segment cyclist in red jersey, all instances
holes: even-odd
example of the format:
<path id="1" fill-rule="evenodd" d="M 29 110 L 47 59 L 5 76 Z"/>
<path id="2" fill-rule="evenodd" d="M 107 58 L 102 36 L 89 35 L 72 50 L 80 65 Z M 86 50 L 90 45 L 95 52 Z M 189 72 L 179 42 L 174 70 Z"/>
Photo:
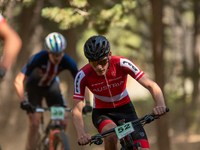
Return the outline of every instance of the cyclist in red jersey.
<path id="1" fill-rule="evenodd" d="M 20 50 L 22 43 L 21 39 L 14 29 L 11 28 L 9 24 L 7 24 L 4 17 L 0 14 L 0 39 L 4 41 L 3 52 L 1 57 L 0 68 L 0 79 L 3 78 L 7 70 L 10 68 L 14 61 L 16 57 Z"/>
<path id="2" fill-rule="evenodd" d="M 84 132 L 84 125 L 82 115 L 83 102 L 84 98 L 84 93 L 85 87 L 88 87 L 94 95 L 94 102 L 92 116 L 92 120 L 94 125 L 98 130 L 100 132 L 104 132 L 108 130 L 117 126 L 119 120 L 123 119 L 127 122 L 134 120 L 138 118 L 133 105 L 127 92 L 126 87 L 127 78 L 128 74 L 137 81 L 144 87 L 149 90 L 156 104 L 156 108 L 153 108 L 153 113 L 158 116 L 166 114 L 165 108 L 166 108 L 163 95 L 161 90 L 157 84 L 148 78 L 148 76 L 142 71 L 131 61 L 126 58 L 117 56 L 112 56 L 110 49 L 110 45 L 108 41 L 105 37 L 100 35 L 96 35 L 89 38 L 86 42 L 84 46 L 84 53 L 86 57 L 90 62 L 78 71 L 75 80 L 74 100 L 73 117 L 73 123 L 78 136 L 78 142 L 82 145 L 88 144 L 91 140 L 91 135 Z M 134 130 L 139 132 L 133 132 L 132 135 L 134 142 L 140 142 L 142 146 L 142 150 L 149 150 L 149 145 L 147 137 L 142 125 L 137 125 Z M 104 139 L 105 145 L 105 150 L 117 150 L 117 145 L 118 139 L 116 134 L 112 134 Z"/>

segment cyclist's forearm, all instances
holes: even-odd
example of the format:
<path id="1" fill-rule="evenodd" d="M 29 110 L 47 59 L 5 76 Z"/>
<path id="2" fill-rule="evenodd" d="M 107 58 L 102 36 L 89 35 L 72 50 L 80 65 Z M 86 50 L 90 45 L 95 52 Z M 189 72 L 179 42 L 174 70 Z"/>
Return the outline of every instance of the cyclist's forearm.
<path id="1" fill-rule="evenodd" d="M 138 82 L 147 89 L 148 89 L 152 96 L 156 104 L 156 106 L 165 106 L 164 98 L 162 92 L 160 88 L 155 82 L 150 79 L 149 79 L 147 75 L 142 75 L 144 76 L 140 78 Z"/>
<path id="2" fill-rule="evenodd" d="M 72 116 L 73 114 L 73 124 L 76 131 L 78 137 L 83 136 L 81 135 L 85 134 L 84 127 L 84 123 L 81 115 L 79 114 L 81 113 L 77 114 L 73 109 Z"/>
<path id="3" fill-rule="evenodd" d="M 161 116 L 159 115 L 164 115 L 166 112 L 166 107 L 164 99 L 164 97 L 161 90 L 159 86 L 154 82 L 151 86 L 151 88 L 149 90 L 156 104 L 156 106 L 157 107 L 153 108 L 153 113 L 156 115 Z"/>
<path id="4" fill-rule="evenodd" d="M 74 113 L 73 116 L 73 124 L 76 131 L 78 137 L 79 137 L 85 134 L 83 122 L 84 121 L 80 118 L 74 117 Z"/>
<path id="5" fill-rule="evenodd" d="M 10 68 L 12 64 L 15 59 L 21 48 L 22 43 L 21 39 L 18 35 L 8 24 L 4 24 L 2 27 L 2 29 L 1 34 L 4 40 L 4 47 L 2 56 L 1 61 L 1 66 L 5 68 L 6 70 Z"/>
<path id="6" fill-rule="evenodd" d="M 78 136 L 79 137 L 83 135 L 84 134 L 85 134 L 84 128 L 84 124 L 82 116 L 82 110 L 83 106 L 82 102 L 83 103 L 82 101 L 74 100 L 74 105 L 72 113 L 72 119 L 74 127 Z"/>
<path id="7" fill-rule="evenodd" d="M 24 89 L 21 87 L 24 86 L 16 83 L 15 84 L 15 88 L 17 93 L 21 103 L 23 101 L 25 100 L 24 92 Z"/>
<path id="8" fill-rule="evenodd" d="M 25 100 L 24 91 L 24 87 L 23 82 L 25 78 L 25 75 L 21 73 L 19 73 L 15 80 L 14 85 L 17 93 L 19 97 L 20 101 L 21 102 Z"/>
<path id="9" fill-rule="evenodd" d="M 156 106 L 165 106 L 165 103 L 163 94 L 159 86 L 155 83 L 152 89 L 151 87 L 149 90 L 156 104 Z"/>

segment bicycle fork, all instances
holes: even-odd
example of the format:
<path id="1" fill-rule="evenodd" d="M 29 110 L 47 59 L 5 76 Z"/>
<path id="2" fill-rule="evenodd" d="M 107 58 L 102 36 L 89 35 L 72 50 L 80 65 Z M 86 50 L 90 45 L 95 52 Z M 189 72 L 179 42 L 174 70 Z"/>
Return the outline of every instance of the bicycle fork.
<path id="1" fill-rule="evenodd" d="M 51 132 L 49 142 L 49 150 L 54 150 L 54 144 L 53 146 L 54 139 L 54 135 L 59 132 L 61 131 L 57 129 L 52 131 Z"/>

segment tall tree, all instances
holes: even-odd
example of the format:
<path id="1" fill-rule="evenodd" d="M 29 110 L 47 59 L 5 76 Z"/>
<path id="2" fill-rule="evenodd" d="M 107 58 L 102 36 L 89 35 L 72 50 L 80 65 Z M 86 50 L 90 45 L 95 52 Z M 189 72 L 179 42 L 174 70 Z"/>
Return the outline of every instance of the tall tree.
<path id="1" fill-rule="evenodd" d="M 199 58 L 200 56 L 200 1 L 198 0 L 194 0 L 194 42 L 192 50 L 193 64 L 193 68 L 191 77 L 193 82 L 193 87 L 192 104 L 192 108 L 196 113 L 196 109 L 198 109 L 199 101 L 200 98 L 199 93 L 200 89 L 199 84 L 200 79 L 199 81 L 200 76 L 199 72 L 200 64 L 199 66 L 200 62 Z"/>
<path id="2" fill-rule="evenodd" d="M 162 20 L 163 18 L 163 0 L 151 0 L 152 8 L 152 16 L 153 14 L 152 21 L 152 37 L 153 57 L 153 62 L 154 66 L 155 78 L 156 83 L 160 86 L 161 89 L 164 93 L 164 67 L 163 63 L 164 63 L 163 57 L 164 47 L 163 49 L 164 44 L 163 43 L 164 35 L 163 33 L 164 29 Z M 170 150 L 170 146 L 168 132 L 168 121 L 166 116 L 161 119 L 162 120 L 157 121 L 157 133 L 158 145 L 158 149 L 166 150 Z"/>

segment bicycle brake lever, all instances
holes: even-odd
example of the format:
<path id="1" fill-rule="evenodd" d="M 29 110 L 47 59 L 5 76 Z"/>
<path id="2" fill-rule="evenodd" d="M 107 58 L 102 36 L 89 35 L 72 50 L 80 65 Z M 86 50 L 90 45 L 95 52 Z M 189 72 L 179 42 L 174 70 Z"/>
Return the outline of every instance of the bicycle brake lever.
<path id="1" fill-rule="evenodd" d="M 96 141 L 91 141 L 93 142 L 90 142 L 89 146 L 90 146 Z"/>
<path id="2" fill-rule="evenodd" d="M 158 116 L 156 116 L 152 118 L 156 119 L 160 119 L 160 117 Z"/>
<path id="3" fill-rule="evenodd" d="M 93 144 L 100 145 L 104 142 L 103 141 L 102 139 L 97 139 L 99 140 L 93 142 L 95 143 Z"/>
<path id="4" fill-rule="evenodd" d="M 151 123 L 153 121 L 155 120 L 153 119 L 159 119 L 161 117 L 155 116 L 153 117 L 151 117 L 146 120 L 146 124 Z"/>
<path id="5" fill-rule="evenodd" d="M 103 142 L 103 140 L 102 139 L 98 139 L 94 141 L 92 141 L 89 145 L 90 147 L 92 143 L 93 145 L 93 143 L 97 145 L 101 145 Z"/>

